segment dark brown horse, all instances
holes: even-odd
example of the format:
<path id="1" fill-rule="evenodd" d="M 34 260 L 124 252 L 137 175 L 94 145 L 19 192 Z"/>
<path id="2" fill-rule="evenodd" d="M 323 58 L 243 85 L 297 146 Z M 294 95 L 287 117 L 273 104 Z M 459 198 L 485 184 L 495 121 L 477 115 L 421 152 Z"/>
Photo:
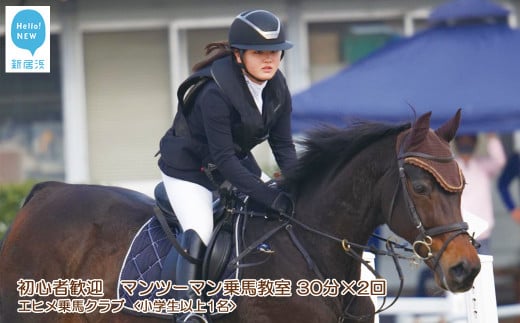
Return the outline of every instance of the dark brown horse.
<path id="1" fill-rule="evenodd" d="M 316 231 L 308 230 L 294 222 L 291 229 L 310 257 L 304 258 L 285 228 L 269 238 L 270 247 L 277 252 L 266 263 L 243 269 L 242 278 L 286 279 L 294 282 L 317 279 L 316 271 L 309 268 L 308 259 L 312 259 L 322 276 L 348 282 L 360 279 L 360 263 L 347 254 L 336 238 L 359 244 L 366 244 L 373 230 L 380 224 L 387 223 L 394 232 L 414 245 L 416 251 L 434 271 L 439 286 L 454 292 L 463 292 L 470 288 L 480 268 L 480 262 L 461 217 L 460 202 L 463 180 L 448 145 L 456 133 L 460 118 L 459 113 L 435 131 L 429 129 L 429 114 L 423 115 L 412 125 L 389 125 L 363 122 L 346 130 L 326 128 L 310 133 L 304 144 L 306 149 L 293 174 L 287 174 L 285 185 L 293 192 L 296 202 L 295 219 Z M 51 182 L 36 185 L 12 224 L 0 250 L 0 321 L 4 323 L 23 322 L 164 322 L 158 318 L 138 317 L 123 313 L 58 314 L 53 311 L 46 314 L 17 313 L 20 307 L 17 283 L 19 278 L 50 281 L 58 279 L 100 279 L 104 282 L 103 298 L 114 299 L 116 294 L 116 281 L 125 253 L 134 234 L 153 213 L 154 201 L 136 192 L 114 187 L 67 184 Z M 367 315 L 363 321 L 372 321 L 374 308 L 369 298 L 347 294 L 339 297 L 299 296 L 293 291 L 292 297 L 242 297 L 237 300 L 238 307 L 229 315 L 219 318 L 219 322 L 327 322 L 350 321 L 345 311 L 355 315 Z M 247 241 L 253 241 L 281 223 L 255 218 L 250 220 L 245 235 Z"/>

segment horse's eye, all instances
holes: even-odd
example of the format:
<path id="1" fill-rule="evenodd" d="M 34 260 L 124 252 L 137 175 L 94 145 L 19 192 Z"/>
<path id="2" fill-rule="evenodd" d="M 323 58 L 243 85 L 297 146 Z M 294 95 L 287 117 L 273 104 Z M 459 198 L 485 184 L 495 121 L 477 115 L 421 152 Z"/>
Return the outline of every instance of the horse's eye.
<path id="1" fill-rule="evenodd" d="M 427 194 L 428 190 L 426 186 L 426 185 L 419 183 L 414 183 L 413 186 L 413 190 L 418 194 Z"/>

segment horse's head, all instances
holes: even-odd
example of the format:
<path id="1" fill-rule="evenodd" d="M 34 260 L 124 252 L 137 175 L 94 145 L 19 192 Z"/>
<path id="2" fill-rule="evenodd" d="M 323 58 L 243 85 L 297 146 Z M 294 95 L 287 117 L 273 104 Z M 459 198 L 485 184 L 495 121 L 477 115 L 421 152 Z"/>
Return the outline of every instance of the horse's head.
<path id="1" fill-rule="evenodd" d="M 434 271 L 437 284 L 445 289 L 455 292 L 462 292 L 471 288 L 473 281 L 480 269 L 480 262 L 472 240 L 467 232 L 467 224 L 463 222 L 461 211 L 461 194 L 464 187 L 464 178 L 452 154 L 449 143 L 454 138 L 460 122 L 460 109 L 453 118 L 434 131 L 430 129 L 430 113 L 420 116 L 412 127 L 398 136 L 396 149 L 399 169 L 399 180 L 390 202 L 391 214 L 388 223 L 392 230 L 413 244 L 414 252 Z"/>

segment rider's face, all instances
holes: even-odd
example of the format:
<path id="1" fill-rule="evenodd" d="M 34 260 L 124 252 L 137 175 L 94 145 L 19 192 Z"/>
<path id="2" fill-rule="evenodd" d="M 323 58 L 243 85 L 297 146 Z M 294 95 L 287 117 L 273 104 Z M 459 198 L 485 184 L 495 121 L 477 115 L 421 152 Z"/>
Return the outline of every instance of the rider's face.
<path id="1" fill-rule="evenodd" d="M 281 51 L 270 51 L 250 50 L 246 50 L 241 58 L 238 51 L 234 53 L 238 63 L 242 63 L 246 66 L 247 72 L 251 74 L 251 75 L 258 80 L 253 79 L 251 80 L 257 83 L 261 83 L 257 80 L 266 81 L 272 79 L 279 67 L 281 59 Z"/>

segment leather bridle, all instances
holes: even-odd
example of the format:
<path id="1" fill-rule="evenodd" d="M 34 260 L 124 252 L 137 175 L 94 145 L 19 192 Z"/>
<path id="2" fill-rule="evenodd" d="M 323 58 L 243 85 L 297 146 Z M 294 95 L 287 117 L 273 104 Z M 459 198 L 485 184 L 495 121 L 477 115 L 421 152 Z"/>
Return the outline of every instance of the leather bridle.
<path id="1" fill-rule="evenodd" d="M 446 163 L 453 162 L 455 156 L 440 157 L 420 152 L 404 152 L 404 145 L 401 144 L 397 158 L 399 174 L 399 181 L 400 185 L 398 184 L 392 198 L 389 216 L 386 222 L 390 223 L 397 195 L 400 187 L 402 188 L 404 199 L 409 210 L 408 214 L 413 225 L 419 231 L 413 243 L 413 251 L 416 256 L 424 261 L 433 260 L 433 270 L 435 270 L 443 253 L 447 248 L 450 242 L 455 239 L 458 235 L 467 234 L 475 246 L 475 243 L 468 233 L 468 224 L 465 222 L 457 222 L 449 224 L 437 226 L 426 229 L 411 197 L 406 184 L 406 173 L 404 167 L 405 159 L 409 157 L 414 157 L 442 163 Z M 445 241 L 439 251 L 434 256 L 431 248 L 434 237 L 446 233 L 451 233 Z M 419 250 L 421 247 L 426 249 L 426 256 L 421 255 Z"/>

